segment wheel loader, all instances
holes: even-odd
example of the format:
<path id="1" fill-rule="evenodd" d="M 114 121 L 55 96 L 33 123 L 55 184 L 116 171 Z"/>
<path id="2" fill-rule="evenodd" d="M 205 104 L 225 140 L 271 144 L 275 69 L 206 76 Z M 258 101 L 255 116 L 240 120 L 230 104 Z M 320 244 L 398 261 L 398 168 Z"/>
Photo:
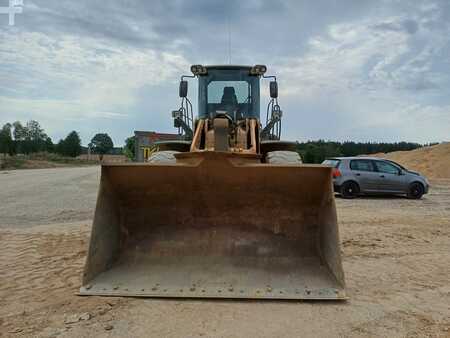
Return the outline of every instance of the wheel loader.
<path id="1" fill-rule="evenodd" d="M 79 295 L 211 298 L 346 300 L 336 212 L 332 184 L 332 167 L 302 164 L 294 142 L 280 141 L 282 112 L 278 103 L 278 85 L 275 76 L 266 76 L 266 66 L 212 66 L 192 65 L 192 75 L 182 75 L 179 90 L 181 108 L 172 112 L 174 127 L 178 128 L 179 138 L 172 141 L 156 142 L 155 150 L 145 163 L 104 164 L 101 168 L 101 179 L 87 258 Z M 264 123 L 260 117 L 260 84 L 268 81 L 270 95 Z M 195 118 L 188 94 L 188 78 L 198 82 L 198 111 Z"/>

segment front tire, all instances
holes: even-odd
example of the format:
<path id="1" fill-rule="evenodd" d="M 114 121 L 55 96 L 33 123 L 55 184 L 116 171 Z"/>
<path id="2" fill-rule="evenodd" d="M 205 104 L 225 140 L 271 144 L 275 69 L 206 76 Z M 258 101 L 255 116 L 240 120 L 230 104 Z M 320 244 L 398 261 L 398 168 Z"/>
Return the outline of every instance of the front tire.
<path id="1" fill-rule="evenodd" d="M 352 181 L 347 181 L 349 182 L 346 182 L 341 186 L 340 193 L 343 198 L 350 199 L 356 198 L 360 191 L 359 187 L 357 183 Z"/>
<path id="2" fill-rule="evenodd" d="M 268 152 L 266 156 L 266 163 L 275 164 L 301 164 L 302 160 L 300 156 L 297 152 L 289 151 L 271 151 L 273 152 Z"/>
<path id="3" fill-rule="evenodd" d="M 154 163 L 171 164 L 175 164 L 176 162 L 175 154 L 180 153 L 177 151 L 159 151 L 152 154 L 151 154 L 147 161 L 149 163 Z"/>
<path id="4" fill-rule="evenodd" d="M 418 182 L 415 182 L 411 184 L 408 190 L 407 197 L 410 199 L 419 199 L 423 196 L 424 192 L 424 188 L 422 184 Z"/>

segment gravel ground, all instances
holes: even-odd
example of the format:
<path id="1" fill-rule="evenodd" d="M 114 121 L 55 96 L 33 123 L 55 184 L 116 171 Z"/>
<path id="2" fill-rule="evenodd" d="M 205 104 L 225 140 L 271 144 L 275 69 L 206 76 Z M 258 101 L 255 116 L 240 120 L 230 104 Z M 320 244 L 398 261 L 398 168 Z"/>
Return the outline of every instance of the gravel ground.
<path id="1" fill-rule="evenodd" d="M 0 175 L 0 325 L 0 336 L 10 337 L 93 337 L 181 337 L 293 337 L 450 337 L 450 180 L 437 180 L 432 182 L 431 193 L 418 201 L 401 198 L 362 198 L 354 200 L 336 199 L 338 209 L 345 273 L 350 300 L 346 302 L 296 302 L 274 301 L 132 299 L 128 298 L 82 297 L 74 295 L 80 284 L 81 269 L 84 263 L 99 174 L 98 168 L 80 168 L 16 171 Z"/>
<path id="2" fill-rule="evenodd" d="M 12 227 L 20 228 L 52 223 L 80 221 L 92 219 L 96 201 L 100 170 L 100 166 L 91 167 L 63 168 L 24 170 L 0 171 L 0 228 Z"/>

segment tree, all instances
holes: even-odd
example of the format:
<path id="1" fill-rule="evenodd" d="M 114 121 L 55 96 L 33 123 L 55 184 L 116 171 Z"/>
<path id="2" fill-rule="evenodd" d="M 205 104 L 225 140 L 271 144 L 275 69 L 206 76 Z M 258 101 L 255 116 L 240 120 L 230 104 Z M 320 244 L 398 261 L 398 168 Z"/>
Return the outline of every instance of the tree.
<path id="1" fill-rule="evenodd" d="M 56 144 L 54 148 L 56 153 L 61 155 L 65 155 L 65 146 L 63 138 L 62 140 L 61 138 L 57 144 Z"/>
<path id="2" fill-rule="evenodd" d="M 81 154 L 82 150 L 81 144 L 81 140 L 78 133 L 76 131 L 72 131 L 64 140 L 60 140 L 58 143 L 56 147 L 56 152 L 64 156 L 76 157 Z"/>
<path id="3" fill-rule="evenodd" d="M 12 133 L 11 128 L 12 130 L 12 124 L 8 123 L 4 125 L 0 131 L 0 154 L 8 154 L 12 156 L 14 153 L 14 145 L 12 137 Z"/>
<path id="4" fill-rule="evenodd" d="M 20 121 L 15 121 L 13 124 L 14 131 L 13 132 L 15 147 L 16 153 L 24 153 L 26 154 L 30 152 L 29 149 L 29 142 L 27 142 L 28 132 L 27 128 L 22 125 Z"/>
<path id="5" fill-rule="evenodd" d="M 44 131 L 37 120 L 31 120 L 26 123 L 26 126 L 23 126 L 19 120 L 13 123 L 14 130 L 13 134 L 14 136 L 14 140 L 17 152 L 26 154 L 35 152 L 44 151 L 47 149 L 46 143 L 48 137 Z"/>
<path id="6" fill-rule="evenodd" d="M 339 156 L 353 156 L 365 154 L 369 155 L 370 154 L 381 152 L 385 153 L 400 150 L 412 150 L 422 146 L 420 144 L 408 142 L 388 143 L 383 143 L 365 142 L 365 143 L 349 141 L 342 142 L 336 142 L 320 140 L 316 141 L 310 141 L 297 144 L 297 152 L 299 152 L 302 158 L 305 163 L 320 163 L 327 158 Z"/>
<path id="7" fill-rule="evenodd" d="M 46 148 L 45 143 L 48 136 L 46 135 L 44 131 L 36 120 L 31 120 L 27 122 L 26 126 L 27 136 L 26 134 L 27 148 L 28 152 L 32 153 L 41 151 L 45 151 Z"/>
<path id="8" fill-rule="evenodd" d="M 129 159 L 134 160 L 135 158 L 135 137 L 133 136 L 129 137 L 125 140 L 125 145 L 123 149 L 123 151 L 124 155 L 128 157 Z"/>
<path id="9" fill-rule="evenodd" d="M 97 133 L 92 139 L 90 144 L 93 151 L 95 153 L 99 154 L 100 160 L 104 159 L 103 158 L 103 155 L 107 153 L 112 150 L 114 146 L 112 140 L 107 133 Z"/>
<path id="10" fill-rule="evenodd" d="M 53 143 L 51 138 L 49 137 L 47 137 L 45 141 L 45 151 L 49 152 L 50 153 L 51 153 L 55 151 L 55 145 Z"/>
<path id="11" fill-rule="evenodd" d="M 47 137 L 47 136 L 43 130 L 38 122 L 34 120 L 31 120 L 27 122 L 26 129 L 28 135 L 26 136 L 31 140 L 37 142 L 45 141 Z"/>
<path id="12" fill-rule="evenodd" d="M 28 134 L 26 127 L 22 126 L 21 122 L 19 121 L 17 121 L 13 123 L 14 130 L 13 134 L 15 142 L 16 141 L 21 141 L 25 140 Z"/>

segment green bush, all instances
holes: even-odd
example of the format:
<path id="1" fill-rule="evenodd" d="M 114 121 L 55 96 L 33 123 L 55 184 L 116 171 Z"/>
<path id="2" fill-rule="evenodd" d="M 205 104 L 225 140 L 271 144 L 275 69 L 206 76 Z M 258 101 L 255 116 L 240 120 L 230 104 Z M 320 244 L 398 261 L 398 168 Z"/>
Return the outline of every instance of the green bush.
<path id="1" fill-rule="evenodd" d="M 366 155 L 383 152 L 384 153 L 396 151 L 409 151 L 423 146 L 421 144 L 408 142 L 385 143 L 365 142 L 351 142 L 353 141 L 339 142 L 319 140 L 317 141 L 311 141 L 298 143 L 297 147 L 297 151 L 301 156 L 304 163 L 322 163 L 326 158 L 343 156 L 345 157 L 349 156 Z"/>

